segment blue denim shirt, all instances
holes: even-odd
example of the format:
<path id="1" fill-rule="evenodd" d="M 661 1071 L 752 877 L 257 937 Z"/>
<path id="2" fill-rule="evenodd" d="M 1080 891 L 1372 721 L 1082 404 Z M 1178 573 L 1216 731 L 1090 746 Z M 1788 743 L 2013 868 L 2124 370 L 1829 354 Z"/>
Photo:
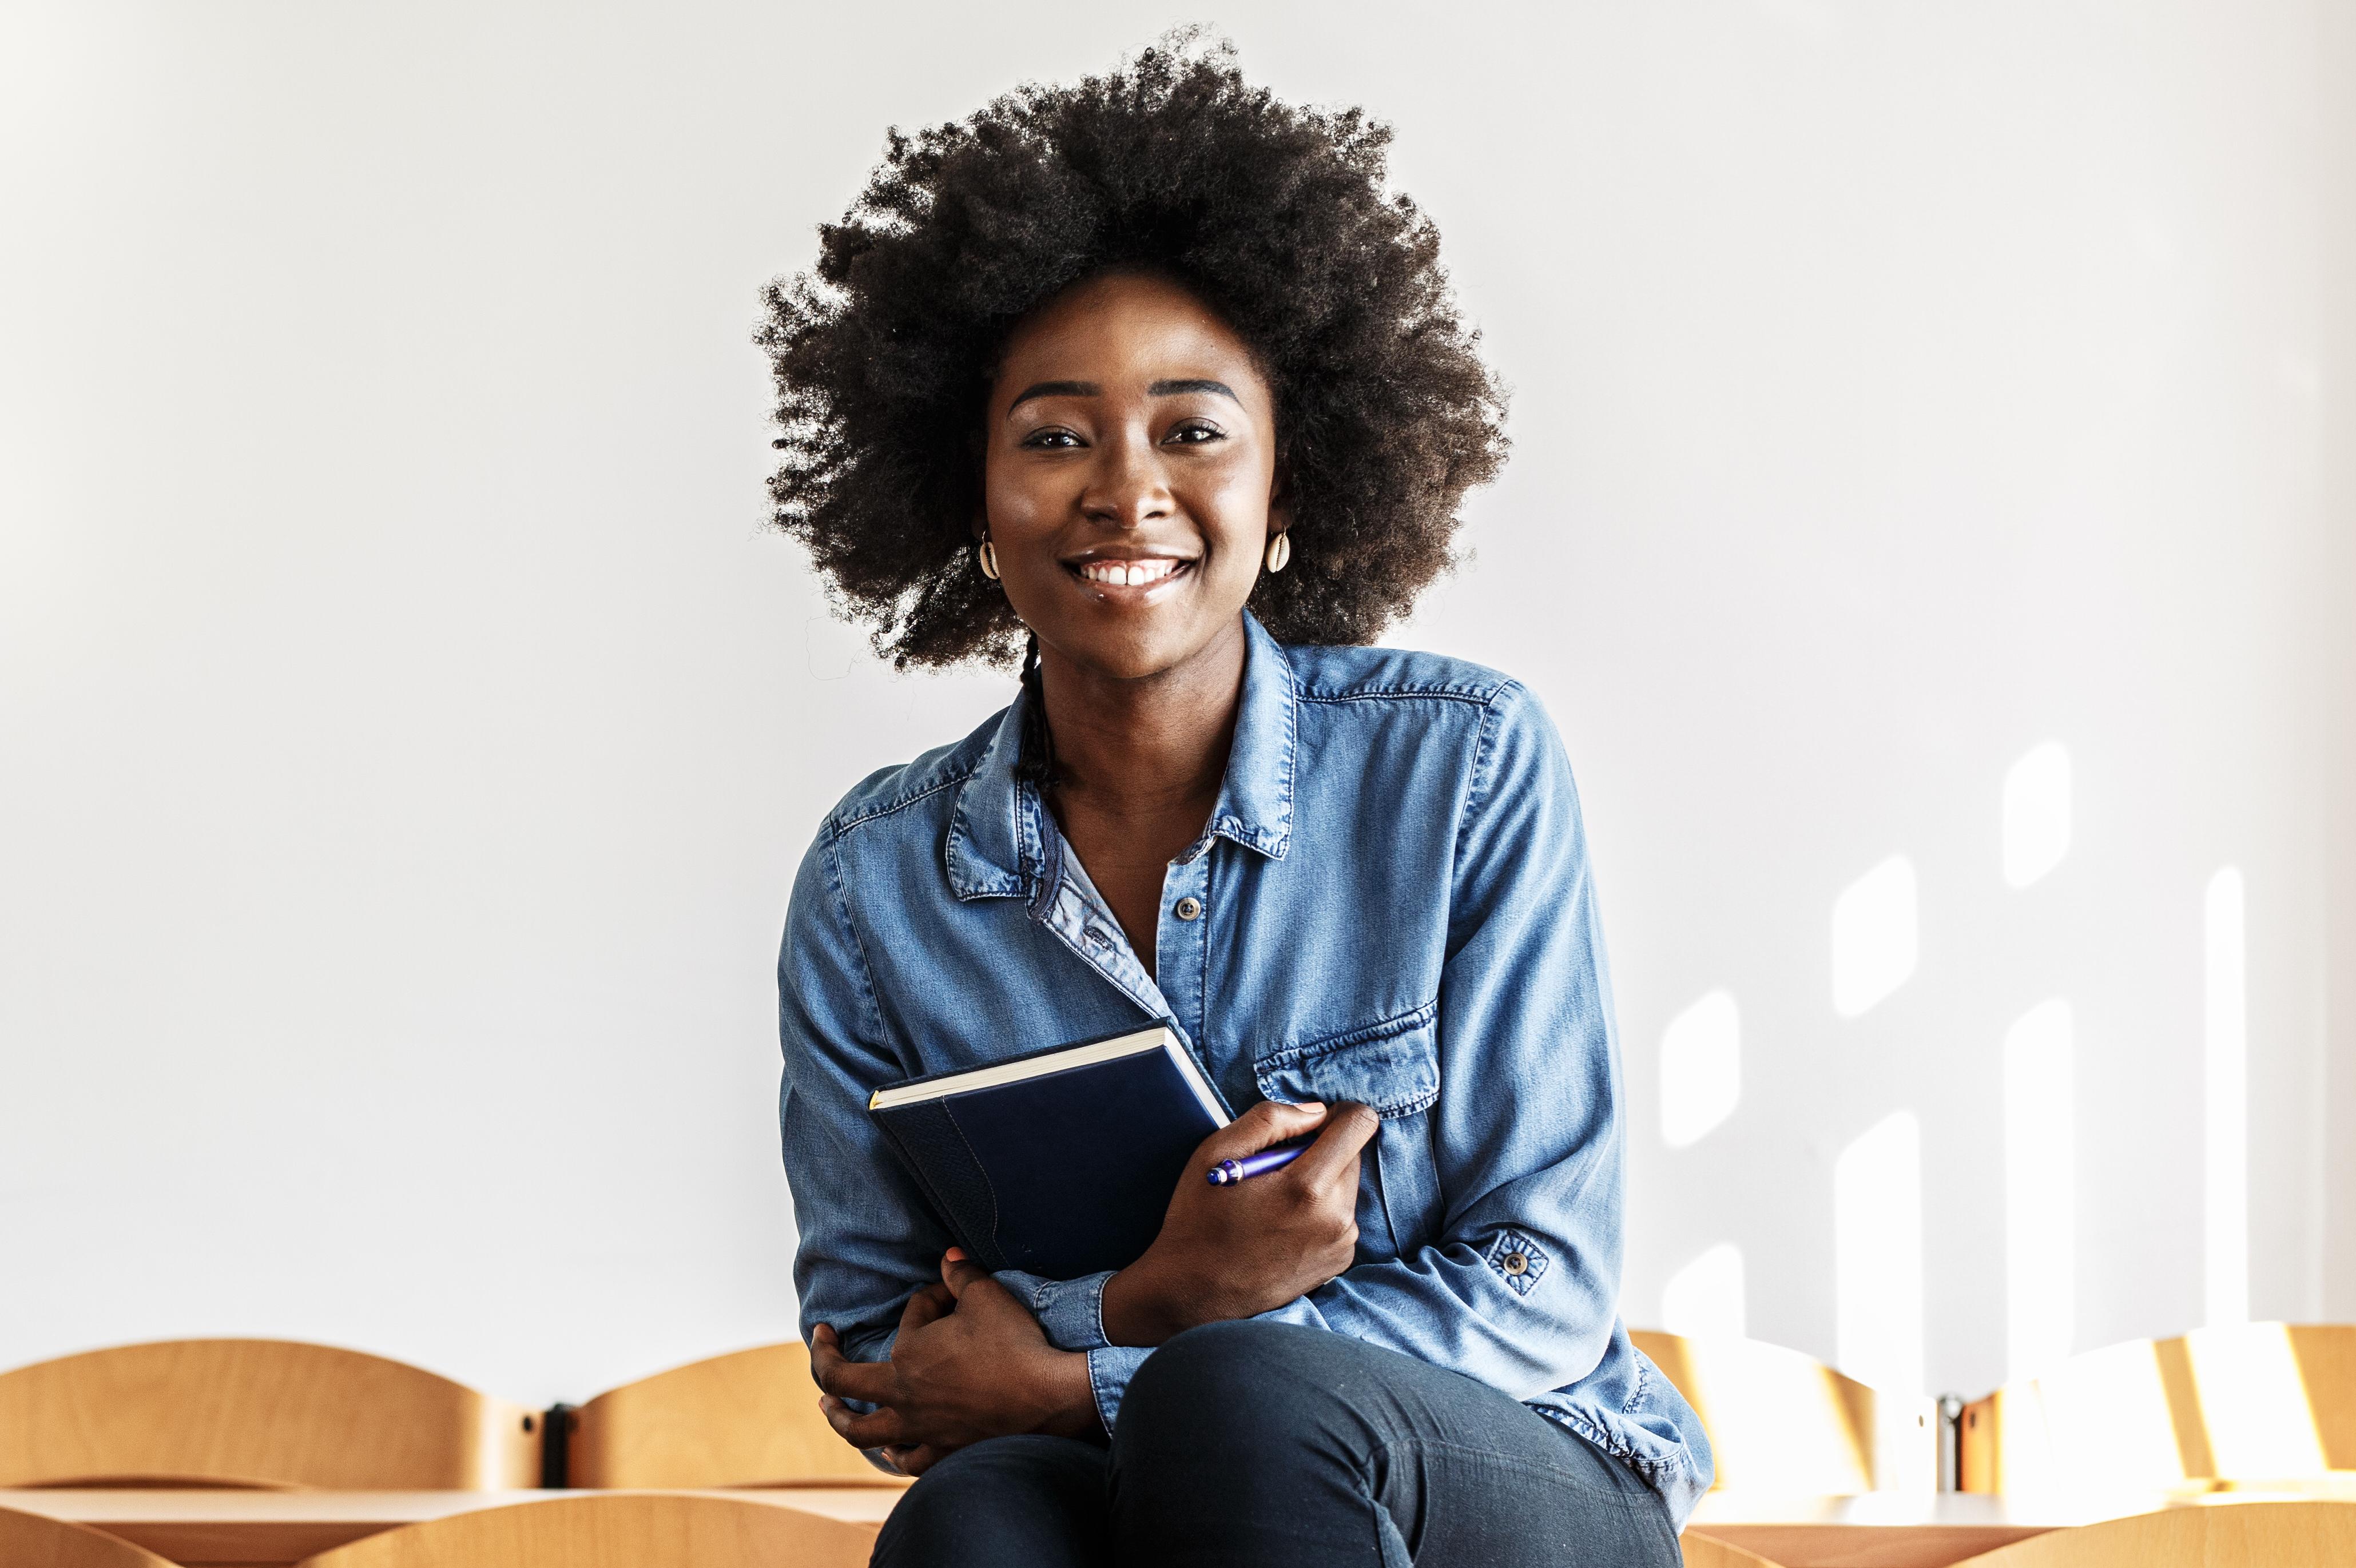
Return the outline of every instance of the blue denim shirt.
<path id="1" fill-rule="evenodd" d="M 867 778 L 829 816 L 799 869 L 780 961 L 784 1152 L 801 1234 L 796 1271 L 804 1328 L 830 1322 L 856 1359 L 888 1356 L 901 1307 L 951 1242 L 864 1109 L 878 1084 L 1168 1019 L 1238 1114 L 1259 1098 L 1365 1102 L 1382 1118 L 1363 1164 L 1356 1260 L 1345 1275 L 1267 1316 L 1332 1329 L 1457 1370 L 1506 1392 L 1630 1464 L 1683 1520 L 1713 1474 L 1699 1421 L 1619 1322 L 1624 1169 L 1620 1077 L 1601 933 L 1572 777 L 1559 741 L 1536 699 L 1506 677 L 1453 659 L 1383 648 L 1280 646 L 1247 616 L 1249 641 L 1238 719 L 1222 794 L 1202 837 L 1167 868 L 1150 978 L 1035 790 L 1014 777 L 1025 696 L 960 742 Z M 1061 1283 L 1005 1273 L 1055 1344 L 1086 1353 L 1106 1429 L 1147 1349 L 1108 1346 L 1098 1314 L 1106 1275 Z"/>

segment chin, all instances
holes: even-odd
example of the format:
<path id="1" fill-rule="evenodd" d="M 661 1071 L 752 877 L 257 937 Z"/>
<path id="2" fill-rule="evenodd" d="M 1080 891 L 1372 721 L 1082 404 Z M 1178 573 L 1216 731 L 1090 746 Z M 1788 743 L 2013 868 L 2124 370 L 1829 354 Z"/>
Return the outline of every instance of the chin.
<path id="1" fill-rule="evenodd" d="M 1104 678 L 1118 681 L 1149 680 L 1186 664 L 1219 640 L 1220 626 L 1131 624 L 1125 626 L 1094 626 L 1072 629 L 1069 636 L 1049 638 L 1066 656 Z"/>

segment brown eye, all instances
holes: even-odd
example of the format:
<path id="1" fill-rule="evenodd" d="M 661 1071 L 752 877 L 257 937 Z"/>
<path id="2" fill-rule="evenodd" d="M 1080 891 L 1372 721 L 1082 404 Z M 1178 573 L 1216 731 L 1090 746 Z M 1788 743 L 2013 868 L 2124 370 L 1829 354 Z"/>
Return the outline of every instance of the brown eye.
<path id="1" fill-rule="evenodd" d="M 1164 439 L 1166 443 L 1179 444 L 1198 444 L 1226 438 L 1226 432 L 1208 421 L 1194 420 L 1186 421 L 1173 428 Z"/>
<path id="2" fill-rule="evenodd" d="M 1077 437 L 1070 431 L 1059 428 L 1051 427 L 1033 432 L 1019 443 L 1025 448 L 1049 450 L 1071 449 L 1080 444 Z"/>

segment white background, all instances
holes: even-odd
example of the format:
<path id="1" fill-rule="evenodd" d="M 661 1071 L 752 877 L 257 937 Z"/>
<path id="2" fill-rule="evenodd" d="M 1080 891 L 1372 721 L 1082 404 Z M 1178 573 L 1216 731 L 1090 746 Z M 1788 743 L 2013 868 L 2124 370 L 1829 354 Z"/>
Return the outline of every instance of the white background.
<path id="1" fill-rule="evenodd" d="M 964 5 L 11 4 L 0 37 L 0 1366 L 125 1339 L 232 1332 L 329 1339 L 415 1360 L 518 1400 L 576 1399 L 670 1363 L 792 1334 L 792 1214 L 776 1149 L 773 959 L 792 868 L 822 811 L 859 775 L 961 734 L 1010 694 L 1003 675 L 897 679 L 832 622 L 797 549 L 765 528 L 766 364 L 747 341 L 764 279 L 805 264 L 894 126 L 957 117 L 1013 82 L 1102 68 L 1190 13 L 1139 5 L 1036 15 Z M 1471 560 L 1396 636 L 1526 677 L 1558 718 L 1583 784 L 1615 957 L 1631 1112 L 1627 1317 L 1653 1321 L 1672 1273 L 1715 1245 L 1741 1250 L 1750 1331 L 1830 1358 L 1836 1350 L 1833 1167 L 1842 1150 L 1895 1110 L 1920 1118 L 1928 1382 L 1976 1394 L 2007 1374 L 2001 1049 L 2012 1021 L 2053 997 L 2075 1017 L 2075 1345 L 2184 1329 L 2201 1316 L 2202 889 L 2229 864 L 2248 885 L 2252 1308 L 2260 1316 L 2356 1317 L 2356 26 L 2345 6 L 2286 1 L 1267 6 L 1221 16 L 1253 75 L 1297 100 L 1362 102 L 1397 125 L 1395 175 L 1438 219 L 1465 305 L 1515 394 L 1511 470 L 1471 507 Z M 1840 890 L 1893 854 L 1920 879 L 1920 965 L 1861 1019 L 1832 1010 L 1829 910 Z M 1719 987 L 1740 1010 L 1741 1093 L 1730 1117 L 1687 1148 L 1662 1141 L 1658 1046 L 1670 1019 Z M 2061 866 L 2025 891 L 2005 885 L 1997 829 L 2005 769 L 2047 740 L 2072 758 L 2075 834 Z"/>

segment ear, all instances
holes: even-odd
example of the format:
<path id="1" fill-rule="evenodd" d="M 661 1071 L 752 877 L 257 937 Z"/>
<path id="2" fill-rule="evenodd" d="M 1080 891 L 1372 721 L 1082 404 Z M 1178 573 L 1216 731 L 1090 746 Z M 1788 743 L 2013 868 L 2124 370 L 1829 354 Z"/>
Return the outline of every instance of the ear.
<path id="1" fill-rule="evenodd" d="M 1280 462 L 1272 477 L 1268 507 L 1269 537 L 1272 539 L 1276 535 L 1289 531 L 1293 522 L 1290 480 L 1284 465 Z"/>

